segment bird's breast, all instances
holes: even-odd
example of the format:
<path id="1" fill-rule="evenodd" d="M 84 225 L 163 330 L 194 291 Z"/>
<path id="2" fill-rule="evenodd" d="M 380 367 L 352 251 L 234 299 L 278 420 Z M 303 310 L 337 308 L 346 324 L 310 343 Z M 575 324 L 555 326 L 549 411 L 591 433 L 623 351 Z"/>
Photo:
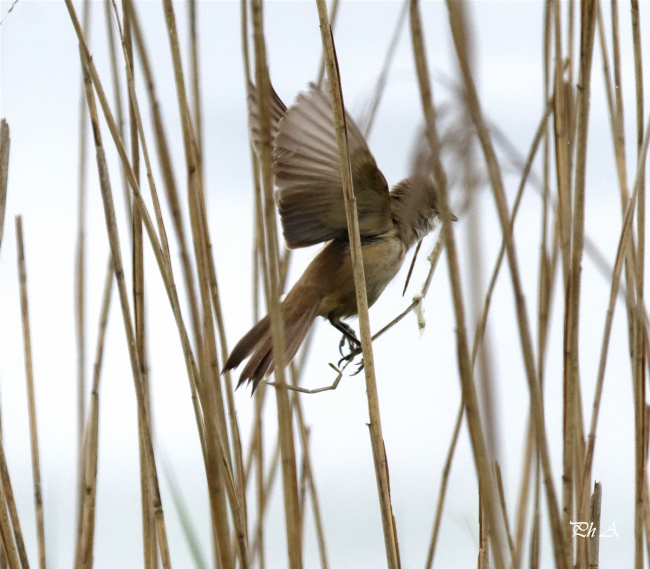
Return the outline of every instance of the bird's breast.
<path id="1" fill-rule="evenodd" d="M 368 305 L 372 306 L 401 267 L 406 252 L 403 244 L 394 230 L 386 234 L 362 242 L 362 250 Z M 339 319 L 357 315 L 356 296 L 351 259 L 348 245 L 340 249 L 340 255 L 338 267 L 329 277 L 319 314 L 335 321 Z"/>

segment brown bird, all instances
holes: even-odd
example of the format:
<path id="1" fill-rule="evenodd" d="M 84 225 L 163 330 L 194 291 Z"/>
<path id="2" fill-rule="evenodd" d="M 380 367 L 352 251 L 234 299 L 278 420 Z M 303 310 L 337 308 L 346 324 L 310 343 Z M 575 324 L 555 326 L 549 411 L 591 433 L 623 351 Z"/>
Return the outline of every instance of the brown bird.
<path id="1" fill-rule="evenodd" d="M 297 352 L 317 315 L 326 318 L 350 340 L 358 343 L 353 332 L 341 319 L 357 316 L 357 307 L 336 136 L 329 97 L 312 83 L 307 92 L 299 94 L 294 104 L 287 109 L 273 90 L 271 135 L 273 147 L 273 172 L 277 189 L 275 194 L 287 247 L 298 248 L 328 242 L 312 261 L 282 302 L 281 311 L 284 319 L 285 363 L 289 363 Z M 350 117 L 346 115 L 347 128 L 354 193 L 356 197 L 368 302 L 371 307 L 399 270 L 410 247 L 431 231 L 439 217 L 434 186 L 428 179 L 405 178 L 390 190 L 360 131 Z M 271 374 L 275 368 L 268 314 L 254 326 L 235 346 L 223 369 L 235 369 L 246 357 L 251 356 L 241 374 L 238 386 L 246 381 L 253 382 L 253 392 L 261 380 Z M 254 146 L 259 149 L 259 116 L 255 88 L 249 84 L 249 123 Z"/>

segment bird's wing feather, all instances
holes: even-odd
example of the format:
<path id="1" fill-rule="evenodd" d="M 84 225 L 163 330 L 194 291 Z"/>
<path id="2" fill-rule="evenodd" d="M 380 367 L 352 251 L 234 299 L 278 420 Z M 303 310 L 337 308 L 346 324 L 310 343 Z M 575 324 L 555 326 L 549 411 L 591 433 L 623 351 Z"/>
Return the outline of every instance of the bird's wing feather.
<path id="1" fill-rule="evenodd" d="M 329 99 L 319 88 L 312 84 L 307 93 L 301 93 L 279 122 L 273 152 L 275 181 L 277 188 L 276 198 L 281 216 L 285 239 L 290 248 L 302 247 L 333 239 L 347 237 L 347 227 L 335 129 Z M 388 186 L 373 157 L 362 135 L 350 117 L 346 117 L 354 190 L 356 198 L 360 232 L 364 238 L 388 232 L 392 226 Z"/>
<path id="2" fill-rule="evenodd" d="M 259 112 L 259 107 L 257 99 L 257 91 L 255 85 L 249 81 L 247 97 L 248 107 L 249 127 L 254 148 L 259 156 L 260 148 L 260 135 Z M 271 86 L 271 139 L 272 143 L 278 131 L 278 124 L 288 109 Z"/>

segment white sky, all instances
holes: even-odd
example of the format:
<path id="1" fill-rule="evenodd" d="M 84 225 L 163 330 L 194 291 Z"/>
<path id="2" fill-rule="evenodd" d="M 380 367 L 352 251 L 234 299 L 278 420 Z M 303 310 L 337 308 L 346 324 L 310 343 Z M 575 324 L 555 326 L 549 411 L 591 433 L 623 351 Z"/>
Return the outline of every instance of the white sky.
<path id="1" fill-rule="evenodd" d="M 3 436 L 30 560 L 36 553 L 13 216 L 23 214 L 49 564 L 52 568 L 71 566 L 74 549 L 74 513 L 76 408 L 73 279 L 76 224 L 80 73 L 76 39 L 63 2 L 20 1 L 1 27 L 1 115 L 9 121 L 12 138 L 8 200 L 0 263 L 0 382 Z M 460 396 L 456 359 L 455 327 L 444 254 L 425 303 L 427 328 L 421 339 L 411 314 L 375 345 L 382 418 L 403 567 L 421 567 L 426 557 L 441 474 Z M 209 221 L 230 346 L 250 327 L 251 189 L 240 37 L 239 2 L 199 2 L 206 182 Z M 362 375 L 344 379 L 336 391 L 303 397 L 332 567 L 375 568 L 386 563 L 367 426 L 365 387 Z M 95 567 L 141 567 L 138 460 L 135 401 L 121 319 L 114 296 L 102 375 L 99 476 Z M 478 83 L 486 115 L 504 131 L 522 155 L 526 154 L 542 112 L 542 2 L 480 2 L 472 6 Z M 147 246 L 149 350 L 157 445 L 174 467 L 206 554 L 211 550 L 204 474 L 180 345 L 157 269 Z M 626 326 L 620 304 L 614 322 L 593 474 L 603 485 L 602 526 L 615 522 L 619 536 L 600 541 L 602 567 L 630 565 L 633 555 L 633 415 Z M 508 276 L 501 274 L 489 324 L 500 415 L 500 456 L 509 514 L 514 517 L 527 413 L 528 397 Z M 370 95 L 401 5 L 397 2 L 344 2 L 335 34 L 346 105 L 358 117 Z M 321 53 L 316 3 L 277 1 L 264 5 L 270 74 L 276 89 L 287 104 L 316 74 Z M 421 114 L 408 30 L 404 32 L 369 144 L 390 185 L 408 175 L 409 156 Z M 619 201 L 597 43 L 594 64 L 587 193 L 587 232 L 612 264 L 621 227 Z M 478 541 L 476 478 L 467 432 L 463 426 L 452 475 L 436 557 L 436 567 L 475 567 Z M 580 350 L 585 420 L 589 419 L 609 287 L 589 259 L 584 260 Z M 183 188 L 183 157 L 168 46 L 160 3 L 140 2 L 138 8 L 154 64 L 178 181 Z M 108 248 L 93 155 L 89 153 L 87 316 L 89 372 L 93 358 L 99 307 Z M 561 291 L 556 287 L 545 388 L 547 423 L 557 492 L 561 478 L 562 350 Z M 530 320 L 535 321 L 540 205 L 538 194 L 529 187 L 515 230 Z M 422 4 L 430 67 L 435 78 L 456 76 L 444 2 Z M 319 323 L 304 383 L 317 388 L 334 380 L 327 363 L 337 361 L 339 333 Z M 405 299 L 400 296 L 406 267 L 371 310 L 371 325 L 376 331 L 407 306 L 428 270 L 422 255 Z M 633 156 L 634 110 L 629 7 L 621 4 L 624 90 L 629 156 Z M 484 188 L 480 198 L 485 269 L 490 272 L 501 240 L 490 189 Z M 276 490 L 267 523 L 268 566 L 286 567 L 282 503 Z M 111 92 L 103 4 L 93 1 L 91 45 L 104 86 Z M 188 566 L 188 554 L 161 470 L 163 496 L 174 566 Z M 241 428 L 247 441 L 254 407 L 248 390 L 235 393 Z M 108 131 L 104 129 L 118 214 L 124 219 L 121 181 Z M 318 566 L 316 544 L 309 509 L 304 566 Z M 289 278 L 293 283 L 316 249 L 296 253 Z M 467 282 L 466 221 L 455 224 L 463 256 L 462 274 Z M 270 454 L 275 428 L 275 410 L 268 405 L 265 431 Z M 183 44 L 187 45 L 184 4 L 175 5 Z M 511 204 L 518 184 L 517 173 L 504 176 Z M 552 565 L 546 522 L 542 566 Z M 641 2 L 642 30 L 650 29 L 648 2 Z M 449 100 L 449 92 L 437 81 L 434 92 L 437 102 Z M 141 107 L 148 122 L 147 98 L 141 90 Z M 122 253 L 130 250 L 122 222 Z M 430 236 L 422 248 L 428 254 L 436 237 Z M 178 250 L 168 223 L 173 259 Z M 649 75 L 646 37 L 645 76 Z M 11 3 L 1 2 L 3 16 Z"/>

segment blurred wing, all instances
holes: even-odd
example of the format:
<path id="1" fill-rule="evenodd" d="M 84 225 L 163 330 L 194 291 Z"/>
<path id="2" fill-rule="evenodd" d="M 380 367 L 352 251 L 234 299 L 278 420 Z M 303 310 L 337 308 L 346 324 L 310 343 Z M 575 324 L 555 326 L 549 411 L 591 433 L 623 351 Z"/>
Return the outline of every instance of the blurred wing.
<path id="1" fill-rule="evenodd" d="M 260 138 L 259 107 L 257 97 L 257 91 L 255 86 L 252 82 L 248 82 L 248 94 L 247 98 L 248 104 L 249 126 L 251 137 L 255 151 L 259 154 L 260 150 Z M 273 142 L 278 131 L 278 124 L 286 112 L 287 108 L 275 91 L 271 85 L 271 141 Z"/>
<path id="2" fill-rule="evenodd" d="M 312 83 L 308 92 L 299 94 L 295 102 L 286 112 L 280 121 L 274 143 L 274 171 L 277 190 L 276 197 L 282 221 L 285 239 L 290 248 L 303 247 L 341 237 L 347 237 L 347 227 L 336 136 L 329 99 Z M 392 227 L 388 186 L 359 130 L 350 117 L 346 115 L 353 184 L 357 205 L 361 237 L 371 237 L 389 231 Z"/>

